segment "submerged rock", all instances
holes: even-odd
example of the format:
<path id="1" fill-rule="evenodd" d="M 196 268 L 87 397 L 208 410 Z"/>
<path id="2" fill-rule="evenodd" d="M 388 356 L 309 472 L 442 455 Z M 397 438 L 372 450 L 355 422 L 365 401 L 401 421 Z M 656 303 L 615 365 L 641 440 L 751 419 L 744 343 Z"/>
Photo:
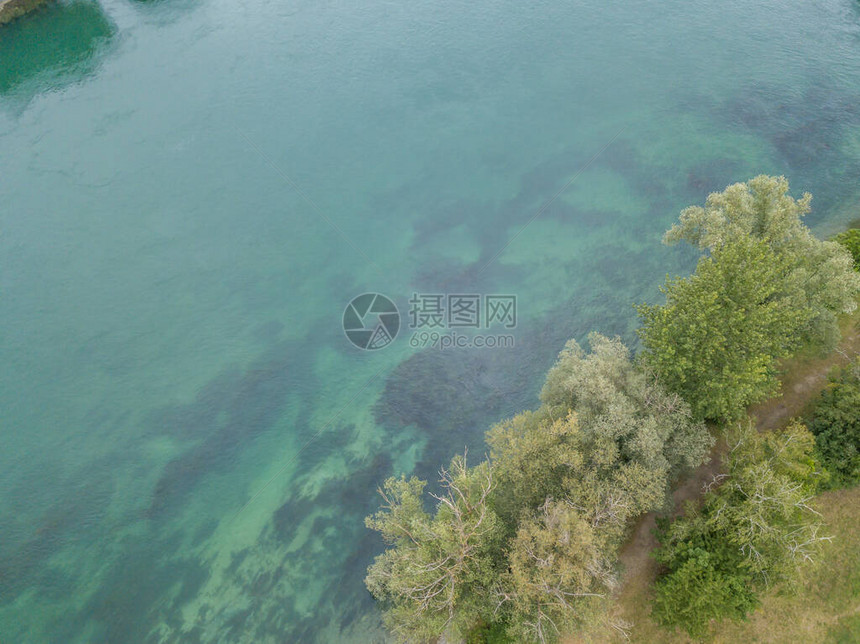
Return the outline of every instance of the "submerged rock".
<path id="1" fill-rule="evenodd" d="M 34 10 L 48 1 L 46 0 L 0 0 L 0 25 L 7 23 L 14 19 Z"/>

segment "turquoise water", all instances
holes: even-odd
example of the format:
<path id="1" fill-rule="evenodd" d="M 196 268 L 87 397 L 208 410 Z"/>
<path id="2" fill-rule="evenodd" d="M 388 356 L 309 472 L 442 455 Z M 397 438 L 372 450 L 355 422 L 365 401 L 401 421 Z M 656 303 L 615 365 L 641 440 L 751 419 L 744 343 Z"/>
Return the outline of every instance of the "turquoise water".
<path id="1" fill-rule="evenodd" d="M 0 32 L 0 642 L 381 642 L 378 614 L 363 587 L 364 570 L 382 545 L 361 520 L 376 507 L 375 489 L 387 475 L 415 472 L 425 477 L 467 445 L 477 460 L 488 423 L 534 404 L 541 377 L 566 339 L 597 329 L 633 340 L 634 302 L 654 299 L 665 273 L 687 273 L 696 259 L 693 250 L 661 247 L 659 237 L 683 207 L 730 183 L 763 172 L 788 175 L 795 191 L 815 194 L 809 224 L 825 235 L 860 214 L 860 5 L 852 0 L 737 2 L 469 2 L 353 3 L 106 0 L 53 6 Z M 367 291 L 386 293 L 405 311 L 411 292 L 516 293 L 519 317 L 513 350 L 415 350 L 406 331 L 384 351 L 361 352 L 348 343 L 340 319 L 349 298 Z M 575 175 L 577 179 L 531 223 L 523 227 Z"/>

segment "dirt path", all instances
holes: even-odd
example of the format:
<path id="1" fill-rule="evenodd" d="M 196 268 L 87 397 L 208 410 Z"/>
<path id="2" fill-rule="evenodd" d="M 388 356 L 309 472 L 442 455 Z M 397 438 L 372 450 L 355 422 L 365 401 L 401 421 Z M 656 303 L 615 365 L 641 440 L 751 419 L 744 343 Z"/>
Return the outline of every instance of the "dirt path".
<path id="1" fill-rule="evenodd" d="M 759 430 L 773 429 L 782 425 L 792 418 L 801 415 L 826 384 L 828 374 L 833 366 L 845 364 L 853 357 L 860 354 L 860 312 L 846 319 L 843 325 L 843 337 L 838 349 L 824 358 L 798 357 L 784 364 L 785 372 L 781 389 L 781 395 L 751 408 L 750 413 L 756 419 Z M 655 514 L 649 513 L 640 519 L 626 545 L 622 548 L 619 558 L 624 572 L 618 597 L 619 617 L 630 621 L 630 607 L 647 600 L 648 591 L 656 575 L 657 565 L 649 553 L 658 545 L 653 533 L 655 526 Z M 701 499 L 704 486 L 722 469 L 722 457 L 726 450 L 724 441 L 718 441 L 711 452 L 711 460 L 697 469 L 677 487 L 672 496 L 676 513 L 681 511 L 684 501 Z"/>

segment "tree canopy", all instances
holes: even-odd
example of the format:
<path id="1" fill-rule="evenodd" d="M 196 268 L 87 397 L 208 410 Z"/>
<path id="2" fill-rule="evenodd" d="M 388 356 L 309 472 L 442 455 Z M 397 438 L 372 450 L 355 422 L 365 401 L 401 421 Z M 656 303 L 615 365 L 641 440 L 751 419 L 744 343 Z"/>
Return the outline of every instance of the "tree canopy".
<path id="1" fill-rule="evenodd" d="M 740 418 L 747 406 L 776 393 L 778 360 L 792 354 L 800 345 L 833 346 L 840 338 L 836 314 L 853 311 L 860 288 L 860 277 L 853 269 L 852 257 L 841 245 L 816 239 L 800 219 L 809 211 L 811 196 L 807 194 L 797 201 L 788 194 L 788 182 L 782 177 L 761 176 L 710 195 L 704 207 L 688 207 L 663 239 L 669 244 L 684 240 L 707 252 L 690 278 L 668 280 L 663 288 L 666 304 L 638 307 L 644 325 L 640 330 L 645 360 L 655 369 L 668 389 L 682 395 L 690 404 L 698 418 L 732 420 Z"/>
<path id="2" fill-rule="evenodd" d="M 638 309 L 643 322 L 641 335 L 645 349 L 644 358 L 661 376 L 662 382 L 670 389 L 689 401 L 698 418 L 733 420 L 741 417 L 749 405 L 774 394 L 778 386 L 776 361 L 791 354 L 801 343 L 799 329 L 807 324 L 813 314 L 808 307 L 799 306 L 782 287 L 783 277 L 788 270 L 789 261 L 771 250 L 764 242 L 749 238 L 742 238 L 729 245 L 715 249 L 710 256 L 701 258 L 692 277 L 669 280 L 664 288 L 666 304 L 653 306 L 643 305 Z"/>
<path id="3" fill-rule="evenodd" d="M 852 257 L 854 262 L 854 267 L 856 271 L 860 271 L 860 229 L 856 228 L 852 228 L 837 235 L 834 240 L 848 250 Z"/>
<path id="4" fill-rule="evenodd" d="M 500 569 L 502 527 L 487 501 L 495 486 L 491 465 L 485 462 L 474 468 L 467 468 L 465 456 L 454 457 L 449 470 L 442 470 L 442 493 L 432 495 L 437 503 L 433 516 L 424 511 L 421 495 L 426 483 L 415 478 L 388 479 L 381 491 L 384 503 L 381 509 L 366 521 L 368 527 L 378 531 L 391 547 L 376 559 L 368 571 L 366 582 L 370 593 L 390 606 L 385 615 L 387 625 L 404 640 L 420 642 L 446 632 L 462 635 L 475 624 L 492 618 L 491 606 L 487 600 L 492 594 Z"/>

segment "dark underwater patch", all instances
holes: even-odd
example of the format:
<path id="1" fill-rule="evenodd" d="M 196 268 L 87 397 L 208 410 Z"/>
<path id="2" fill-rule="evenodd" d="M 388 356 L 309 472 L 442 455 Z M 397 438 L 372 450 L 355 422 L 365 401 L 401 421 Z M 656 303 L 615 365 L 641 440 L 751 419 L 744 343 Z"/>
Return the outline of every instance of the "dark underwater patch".
<path id="1" fill-rule="evenodd" d="M 304 518 L 308 516 L 317 505 L 315 499 L 311 497 L 301 497 L 299 498 L 292 498 L 279 507 L 274 513 L 272 518 L 273 526 L 276 534 L 280 535 L 282 539 L 287 539 L 291 537 L 295 528 Z"/>
<path id="2" fill-rule="evenodd" d="M 88 642 L 103 643 L 149 641 L 149 632 L 160 617 L 175 627 L 179 626 L 177 614 L 166 611 L 160 601 L 164 596 L 165 590 L 178 585 L 180 589 L 171 603 L 183 603 L 197 594 L 210 575 L 208 567 L 193 559 L 173 559 L 165 557 L 165 553 L 175 552 L 180 546 L 181 533 L 141 540 L 128 540 L 121 556 L 110 564 L 109 570 L 85 606 L 77 613 L 57 621 L 51 626 L 57 643 L 75 641 L 85 633 Z M 97 623 L 98 633 L 90 636 L 92 622 Z"/>
<path id="3" fill-rule="evenodd" d="M 290 343 L 271 353 L 277 357 L 264 359 L 244 372 L 231 371 L 214 380 L 205 387 L 193 402 L 187 405 L 174 405 L 153 415 L 150 431 L 197 441 L 194 445 L 168 463 L 155 486 L 147 516 L 153 518 L 178 506 L 207 473 L 229 469 L 236 460 L 236 455 L 255 437 L 271 428 L 284 412 L 288 397 L 297 387 L 305 388 L 314 386 L 308 351 L 298 343 Z"/>
<path id="4" fill-rule="evenodd" d="M 605 224 L 615 217 L 614 213 L 580 211 L 558 198 L 549 203 L 550 199 L 588 163 L 591 155 L 574 148 L 568 149 L 544 161 L 520 177 L 519 190 L 513 198 L 498 203 L 486 201 L 457 199 L 433 206 L 415 225 L 416 235 L 412 247 L 419 252 L 449 235 L 453 228 L 464 227 L 468 236 L 476 240 L 482 250 L 480 258 L 475 262 L 475 269 L 480 268 L 508 243 L 512 229 L 524 226 L 542 209 L 541 217 L 570 221 L 590 226 Z M 451 276 L 453 280 L 476 286 L 468 267 L 458 276 Z M 415 204 L 415 208 L 427 211 L 427 201 Z M 607 164 L 602 154 L 592 165 Z M 604 154 L 621 143 L 617 140 Z"/>
<path id="5" fill-rule="evenodd" d="M 603 165 L 622 177 L 629 186 L 632 193 L 644 199 L 649 205 L 649 211 L 666 213 L 670 213 L 676 209 L 678 195 L 673 194 L 671 187 L 674 178 L 671 173 L 667 173 L 665 168 L 643 160 L 637 148 L 628 140 L 621 137 L 605 150 L 595 162 L 595 165 Z"/>
<path id="6" fill-rule="evenodd" d="M 574 297 L 561 303 L 542 319 L 521 325 L 514 331 L 516 346 L 510 349 L 441 351 L 433 349 L 419 351 L 397 366 L 387 380 L 382 394 L 375 407 L 376 422 L 394 432 L 405 426 L 415 426 L 428 434 L 430 440 L 415 474 L 432 482 L 436 480 L 439 466 L 447 463 L 454 454 L 468 448 L 476 463 L 485 453 L 484 434 L 493 423 L 535 406 L 545 374 L 568 339 L 575 338 L 581 341 L 590 331 L 597 330 L 607 335 L 620 334 L 627 343 L 634 341 L 632 304 L 637 300 L 626 290 L 615 295 L 595 293 L 589 297 Z"/>
<path id="7" fill-rule="evenodd" d="M 252 549 L 249 547 L 236 552 L 232 553 L 231 558 L 231 562 L 225 570 L 226 574 L 231 575 L 236 573 L 239 568 L 246 559 Z"/>
<path id="8" fill-rule="evenodd" d="M 856 189 L 853 184 L 860 175 L 860 159 L 842 153 L 848 130 L 860 127 L 860 95 L 844 90 L 823 75 L 801 91 L 773 85 L 759 85 L 742 88 L 736 96 L 716 108 L 716 118 L 729 127 L 753 134 L 770 144 L 775 156 L 775 167 L 760 171 L 787 175 L 795 193 L 809 191 L 814 195 L 812 223 L 822 218 L 823 214 L 843 203 Z"/>
<path id="9" fill-rule="evenodd" d="M 354 461 L 348 466 L 349 476 L 327 481 L 317 493 L 311 496 L 298 496 L 287 501 L 274 512 L 272 522 L 276 538 L 287 541 L 293 537 L 295 528 L 317 508 L 339 508 L 339 521 L 353 520 L 359 525 L 363 524 L 363 517 L 376 506 L 375 490 L 383 480 L 392 474 L 392 463 L 390 455 L 386 453 L 379 453 L 362 465 Z M 325 524 L 325 520 L 314 525 L 312 532 L 320 532 Z M 298 479 L 294 486 L 295 490 L 301 488 L 302 480 Z"/>
<path id="10" fill-rule="evenodd" d="M 195 531 L 191 538 L 191 542 L 192 546 L 198 546 L 210 538 L 217 528 L 220 523 L 218 519 L 214 518 L 202 523 Z"/>
<path id="11" fill-rule="evenodd" d="M 66 477 L 59 477 L 53 491 L 55 499 L 41 515 L 34 529 L 30 529 L 17 544 L 4 544 L 3 553 L 0 559 L 0 604 L 10 601 L 31 586 L 40 587 L 40 578 L 50 579 L 54 585 L 73 582 L 66 574 L 58 575 L 56 570 L 46 566 L 49 559 L 72 540 L 96 540 L 100 534 L 100 526 L 111 500 L 114 490 L 109 461 L 99 461 L 85 471 Z M 26 492 L 15 498 L 27 498 Z M 54 592 L 61 592 L 60 588 L 55 587 Z"/>
<path id="12" fill-rule="evenodd" d="M 511 349 L 442 351 L 429 349 L 417 352 L 398 366 L 387 380 L 384 390 L 374 410 L 377 422 L 393 431 L 404 426 L 414 425 L 429 435 L 430 441 L 416 470 L 416 475 L 436 481 L 438 468 L 467 447 L 478 461 L 486 450 L 482 437 L 492 423 L 535 405 L 538 391 L 542 383 L 541 375 L 548 367 L 570 333 L 565 327 L 532 325 L 527 327 L 522 326 L 516 330 L 516 347 Z"/>
<path id="13" fill-rule="evenodd" d="M 733 159 L 717 158 L 697 163 L 688 169 L 686 183 L 687 192 L 690 198 L 695 200 L 691 203 L 703 202 L 710 193 L 722 190 L 730 184 L 745 180 L 748 178 L 738 176 L 739 162 Z"/>

